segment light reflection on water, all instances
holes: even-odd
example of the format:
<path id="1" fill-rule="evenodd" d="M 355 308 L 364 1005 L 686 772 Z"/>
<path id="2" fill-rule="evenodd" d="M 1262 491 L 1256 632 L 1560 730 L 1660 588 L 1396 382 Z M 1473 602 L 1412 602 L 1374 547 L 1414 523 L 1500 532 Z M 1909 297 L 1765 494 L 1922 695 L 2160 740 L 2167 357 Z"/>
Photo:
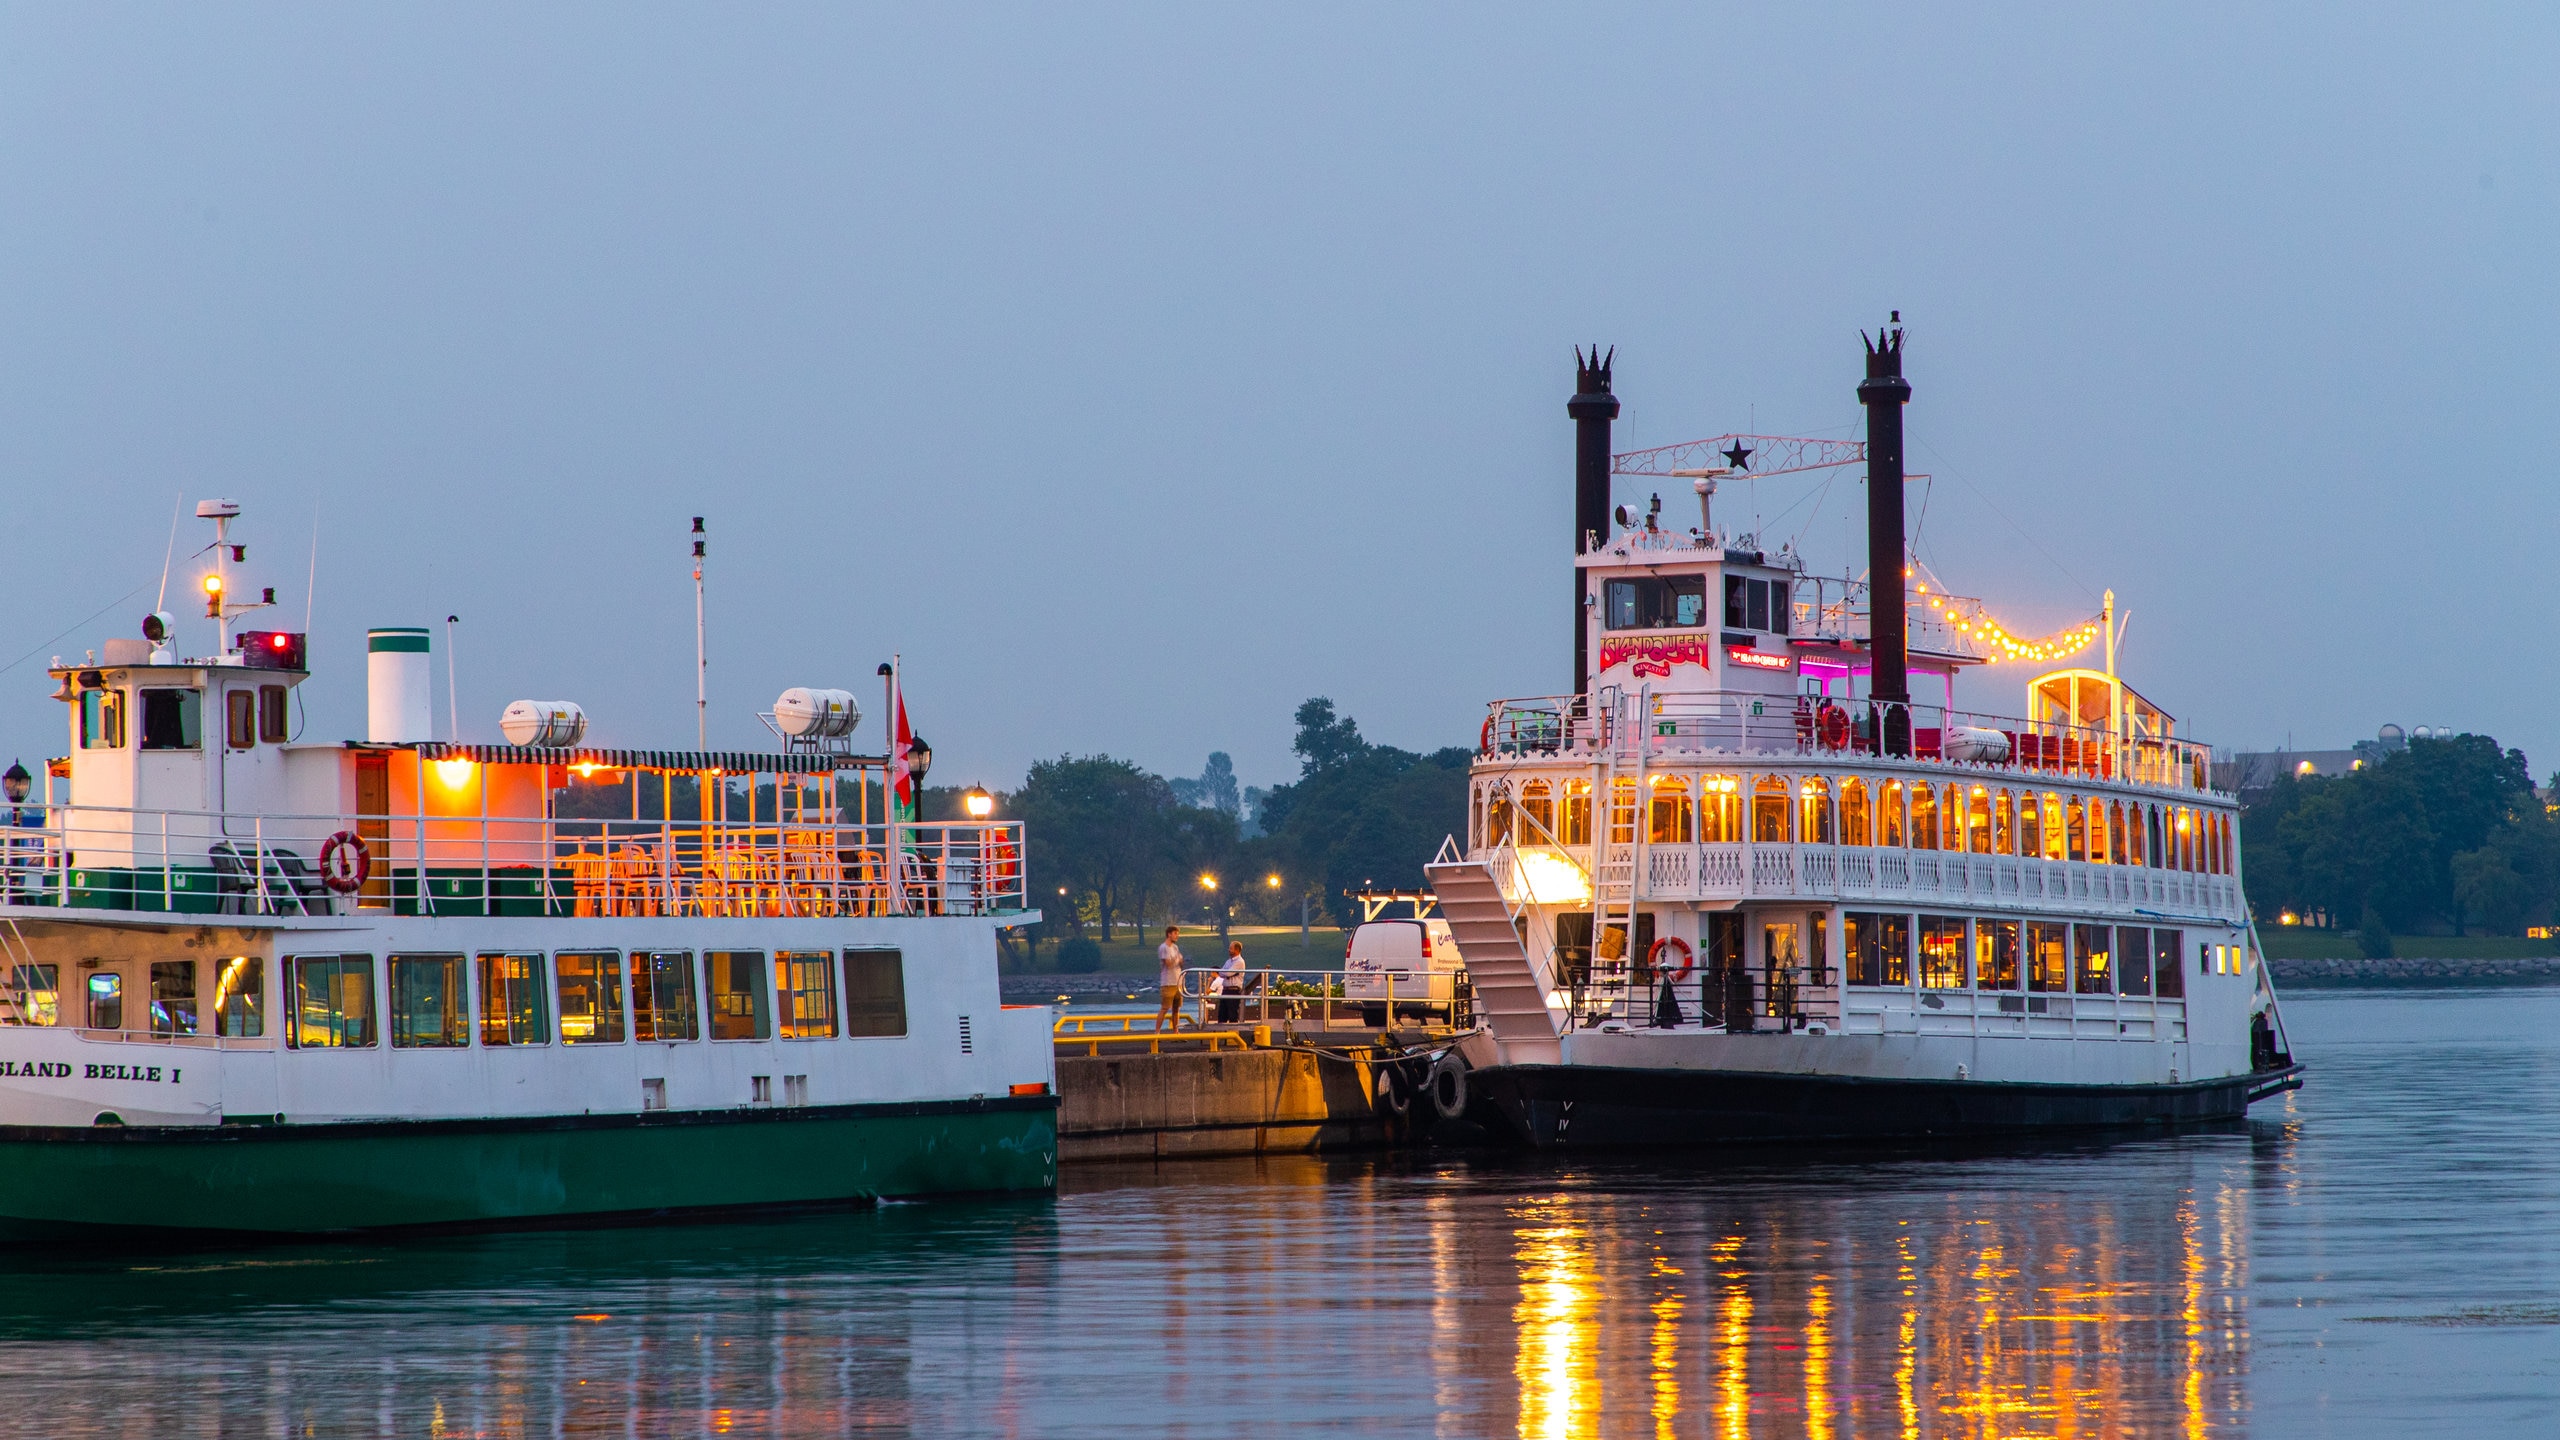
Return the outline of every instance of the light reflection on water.
<path id="1" fill-rule="evenodd" d="M 18 1258 L 0 1270 L 0 1432 L 71 1436 L 212 1434 L 628 1436 L 742 1434 L 1218 1435 L 1304 1428 L 1391 1434 L 1738 1437 L 2542 1433 L 2560 1318 L 2548 1303 L 2560 1220 L 2559 995 L 2502 994 L 2298 997 L 2289 1008 L 2316 1087 L 2249 1127 L 2108 1145 L 1708 1159 L 1457 1157 L 1072 1169 L 1058 1199 L 888 1208 L 752 1224 L 627 1229 L 378 1245 Z M 2495 1235 L 2504 1248 L 2486 1265 L 2445 1249 Z"/>

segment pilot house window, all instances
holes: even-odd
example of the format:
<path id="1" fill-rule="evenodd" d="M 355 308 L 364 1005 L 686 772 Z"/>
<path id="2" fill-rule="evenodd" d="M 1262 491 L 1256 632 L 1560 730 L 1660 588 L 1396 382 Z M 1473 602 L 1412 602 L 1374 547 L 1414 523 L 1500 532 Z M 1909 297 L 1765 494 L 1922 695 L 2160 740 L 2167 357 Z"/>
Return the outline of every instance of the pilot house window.
<path id="1" fill-rule="evenodd" d="M 1725 627 L 1782 634 L 1788 634 L 1791 605 L 1791 585 L 1787 580 L 1758 579 L 1739 576 L 1727 576 L 1724 581 Z"/>
<path id="2" fill-rule="evenodd" d="M 147 750 L 192 750 L 202 748 L 202 692 L 194 689 L 150 688 L 139 691 L 141 706 L 141 727 L 140 748 Z"/>
<path id="3" fill-rule="evenodd" d="M 1703 576 L 1689 575 L 1608 580 L 1604 585 L 1605 628 L 1623 630 L 1700 627 L 1707 622 Z"/>

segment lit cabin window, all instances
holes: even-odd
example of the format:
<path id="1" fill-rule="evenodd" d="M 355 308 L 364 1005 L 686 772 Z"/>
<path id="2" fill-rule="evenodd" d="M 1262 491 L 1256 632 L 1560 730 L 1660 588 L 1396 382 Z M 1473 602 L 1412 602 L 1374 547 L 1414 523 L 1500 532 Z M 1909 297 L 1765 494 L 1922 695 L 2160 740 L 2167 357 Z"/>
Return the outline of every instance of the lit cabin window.
<path id="1" fill-rule="evenodd" d="M 1799 782 L 1797 833 L 1804 844 L 1827 844 L 1836 843 L 1829 787 L 1826 781 L 1819 777 L 1805 777 Z"/>
<path id="2" fill-rule="evenodd" d="M 2014 844 L 2016 836 L 2014 803 L 2012 793 L 2003 789 L 1996 792 L 1993 813 L 1993 854 L 2008 855 L 2015 853 Z"/>
<path id="3" fill-rule="evenodd" d="M 6 1013 L 0 1013 L 0 1024 L 55 1026 L 59 1020 L 58 965 L 29 963 L 12 966 L 6 1000 Z"/>
<path id="4" fill-rule="evenodd" d="M 83 749 L 121 749 L 126 743 L 125 697 L 121 690 L 92 689 L 81 693 L 81 744 Z"/>
<path id="5" fill-rule="evenodd" d="M 1777 775 L 1763 775 L 1755 782 L 1753 795 L 1751 840 L 1755 843 L 1790 843 L 1791 798 L 1786 777 Z"/>
<path id="6" fill-rule="evenodd" d="M 785 1039 L 830 1039 L 837 1033 L 833 953 L 826 951 L 785 951 L 775 954 L 776 1007 L 779 1035 Z"/>
<path id="7" fill-rule="evenodd" d="M 1687 844 L 1693 840 L 1692 813 L 1689 803 L 1689 786 L 1685 777 L 1658 775 L 1651 777 L 1647 837 L 1649 844 Z"/>
<path id="8" fill-rule="evenodd" d="M 390 1037 L 394 1048 L 462 1048 L 469 1044 L 469 1009 L 464 974 L 464 957 L 459 954 L 396 954 L 389 957 Z"/>
<path id="9" fill-rule="evenodd" d="M 1740 780 L 1731 775 L 1710 775 L 1702 777 L 1700 784 L 1700 839 L 1707 844 L 1738 843 L 1744 839 Z"/>
<path id="10" fill-rule="evenodd" d="M 225 691 L 226 713 L 225 742 L 232 749 L 250 749 L 256 744 L 256 702 L 254 693 L 246 689 Z"/>
<path id="11" fill-rule="evenodd" d="M 482 954 L 478 958 L 481 1042 L 485 1047 L 548 1043 L 549 1027 L 543 956 L 537 953 Z"/>
<path id="12" fill-rule="evenodd" d="M 375 1043 L 372 959 L 368 954 L 342 954 L 287 958 L 286 998 L 293 1007 L 286 1033 L 289 1044 L 299 1048 L 369 1048 Z"/>
<path id="13" fill-rule="evenodd" d="M 691 951 L 656 952 L 636 951 L 630 953 L 633 1038 L 642 1041 L 693 1041 L 699 1036 Z"/>
<path id="14" fill-rule="evenodd" d="M 90 974 L 86 981 L 87 999 L 86 1027 L 90 1029 L 120 1031 L 123 1027 L 123 996 L 121 976 L 110 971 Z"/>
<path id="15" fill-rule="evenodd" d="M 1921 989 L 1958 990 L 1966 988 L 1965 943 L 1966 922 L 1960 918 L 1923 915 L 1919 921 L 1919 956 Z"/>
<path id="16" fill-rule="evenodd" d="M 2105 925 L 2074 925 L 2073 929 L 2078 961 L 2075 988 L 2079 993 L 2106 994 L 2113 992 L 2113 930 Z"/>
<path id="17" fill-rule="evenodd" d="M 625 1031 L 620 956 L 612 951 L 560 952 L 554 958 L 562 1042 L 568 1044 L 621 1043 Z"/>
<path id="18" fill-rule="evenodd" d="M 1977 988 L 1988 990 L 2015 990 L 2019 988 L 2020 923 L 2015 921 L 1984 921 L 1975 924 L 1975 960 Z"/>
<path id="19" fill-rule="evenodd" d="M 191 688 L 145 688 L 139 692 L 141 713 L 140 748 L 144 750 L 196 750 L 202 746 L 202 692 Z"/>
<path id="20" fill-rule="evenodd" d="M 2067 990 L 2069 972 L 2066 927 L 2060 924 L 2031 923 L 2026 926 L 2026 956 L 2028 964 L 2028 988 L 2035 991 L 2054 992 Z"/>
<path id="21" fill-rule="evenodd" d="M 1841 844 L 1853 846 L 1866 846 L 1872 842 L 1872 825 L 1865 782 L 1857 777 L 1843 778 L 1840 789 Z"/>
<path id="22" fill-rule="evenodd" d="M 152 962 L 150 969 L 150 1028 L 153 1034 L 193 1036 L 199 1033 L 196 981 L 197 962 L 190 960 Z"/>
<path id="23" fill-rule="evenodd" d="M 256 956 L 236 956 L 219 961 L 212 1007 L 218 1035 L 233 1038 L 255 1038 L 263 1035 L 263 959 Z"/>
<path id="24" fill-rule="evenodd" d="M 1692 628 L 1704 625 L 1707 619 L 1703 576 L 1695 575 L 1612 579 L 1603 583 L 1605 627 L 1610 630 Z"/>
<path id="25" fill-rule="evenodd" d="M 1935 850 L 1938 846 L 1937 809 L 1936 795 L 1933 787 L 1925 783 L 1913 785 L 1910 794 L 1911 816 L 1911 848 Z"/>
<path id="26" fill-rule="evenodd" d="M 1728 628 L 1787 634 L 1791 607 L 1791 582 L 1781 579 L 1761 579 L 1728 575 L 1724 580 L 1724 624 Z"/>
<path id="27" fill-rule="evenodd" d="M 1909 964 L 1910 919 L 1907 915 L 1846 912 L 1844 939 L 1849 985 L 1896 986 L 1908 984 Z"/>
<path id="28" fill-rule="evenodd" d="M 1545 779 L 1532 779 L 1523 784 L 1519 802 L 1521 843 L 1554 844 L 1555 820 L 1551 784 Z"/>
<path id="29" fill-rule="evenodd" d="M 847 949 L 843 957 L 845 981 L 845 1033 L 850 1037 L 892 1037 L 907 1034 L 901 952 L 895 949 Z"/>
<path id="30" fill-rule="evenodd" d="M 765 955 L 760 951 L 706 951 L 711 1038 L 715 1040 L 769 1039 L 771 1030 L 764 971 Z"/>
<path id="31" fill-rule="evenodd" d="M 1567 780 L 1558 813 L 1557 844 L 1579 847 L 1590 843 L 1591 819 L 1591 781 Z"/>

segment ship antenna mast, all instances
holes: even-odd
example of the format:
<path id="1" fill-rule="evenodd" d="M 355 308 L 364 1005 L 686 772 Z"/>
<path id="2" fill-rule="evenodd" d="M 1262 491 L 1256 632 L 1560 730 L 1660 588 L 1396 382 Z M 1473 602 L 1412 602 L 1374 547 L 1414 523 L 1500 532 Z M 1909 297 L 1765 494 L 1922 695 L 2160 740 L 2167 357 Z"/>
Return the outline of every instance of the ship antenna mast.
<path id="1" fill-rule="evenodd" d="M 693 548 L 693 579 L 696 592 L 698 749 L 707 751 L 707 659 L 705 639 L 703 571 L 706 548 L 704 518 L 696 515 L 692 518 Z"/>

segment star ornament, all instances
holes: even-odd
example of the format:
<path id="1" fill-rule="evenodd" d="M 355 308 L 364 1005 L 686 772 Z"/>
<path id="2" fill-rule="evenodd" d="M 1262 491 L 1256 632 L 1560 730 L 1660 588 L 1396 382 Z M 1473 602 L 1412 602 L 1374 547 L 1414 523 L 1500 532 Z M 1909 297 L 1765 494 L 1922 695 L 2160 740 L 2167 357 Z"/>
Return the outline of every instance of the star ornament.
<path id="1" fill-rule="evenodd" d="M 1753 448 L 1744 446 L 1737 439 L 1733 445 L 1721 452 L 1735 470 L 1747 470 L 1749 457 L 1754 453 Z"/>

